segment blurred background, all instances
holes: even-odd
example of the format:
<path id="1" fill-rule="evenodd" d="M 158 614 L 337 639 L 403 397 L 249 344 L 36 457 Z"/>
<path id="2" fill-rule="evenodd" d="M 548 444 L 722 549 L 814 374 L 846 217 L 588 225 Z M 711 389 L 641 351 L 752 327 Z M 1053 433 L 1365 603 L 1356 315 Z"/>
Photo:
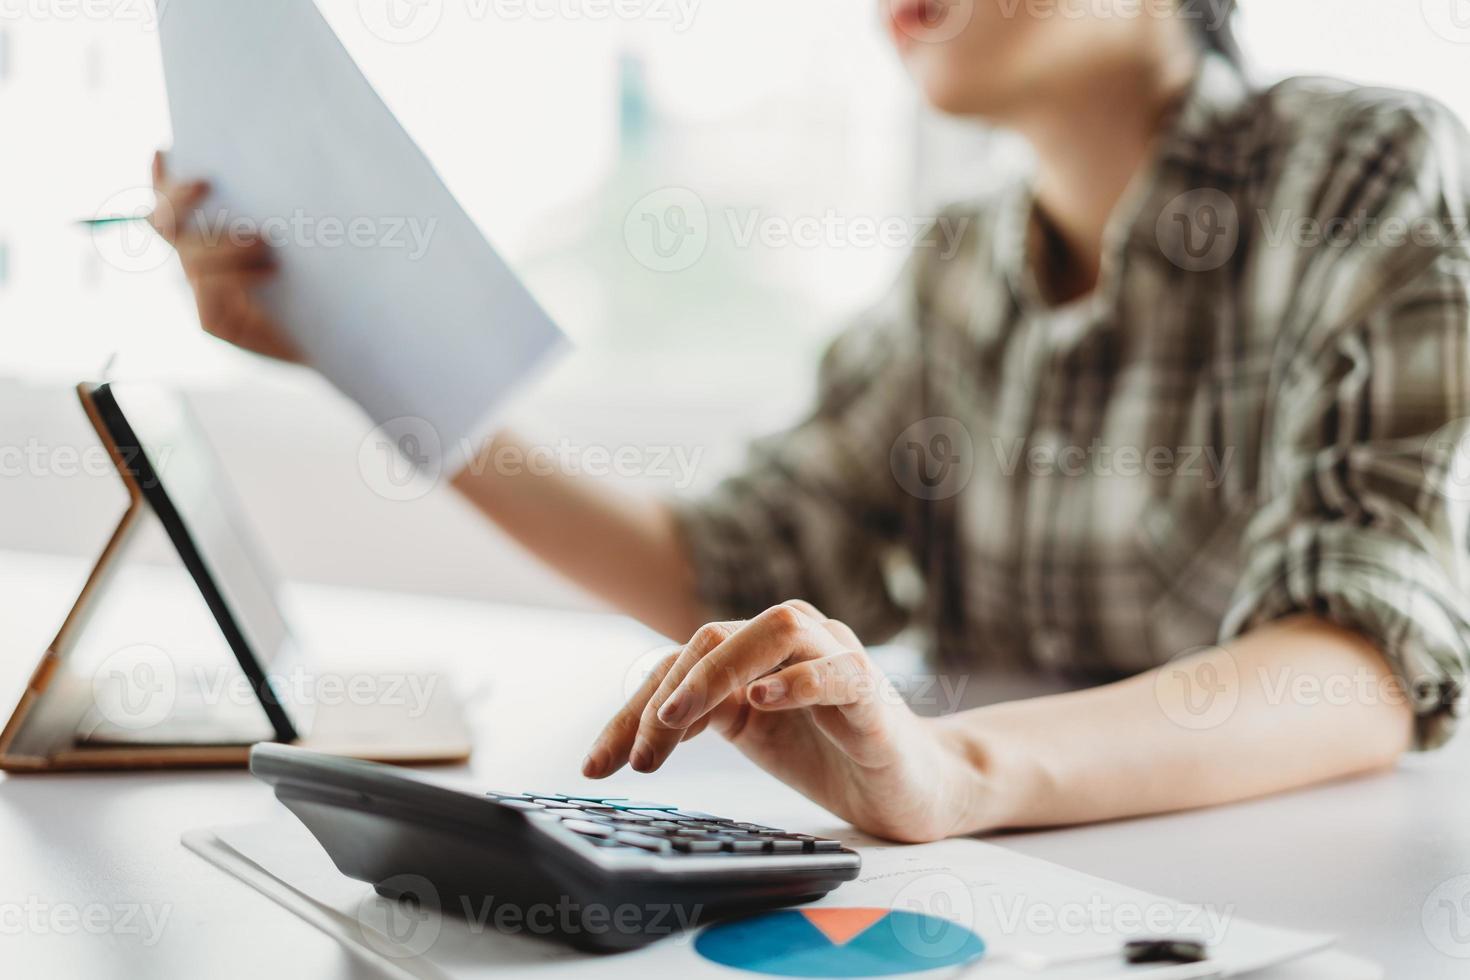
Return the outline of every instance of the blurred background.
<path id="1" fill-rule="evenodd" d="M 574 340 L 577 348 L 510 408 L 523 429 L 575 463 L 632 447 L 642 481 L 675 493 L 697 493 L 739 463 L 746 440 L 794 421 L 812 396 L 815 362 L 835 330 L 885 289 L 913 238 L 942 202 L 975 194 L 1025 161 L 1011 139 L 926 113 L 886 44 L 873 0 L 652 0 L 616 4 L 555 0 L 317 0 L 345 45 L 475 219 Z M 270 558 L 291 579 L 550 604 L 582 605 L 587 600 L 530 561 L 442 486 L 387 500 L 358 471 L 358 451 L 370 427 L 353 407 L 311 373 L 258 360 L 202 335 L 177 262 L 140 228 L 81 229 L 76 219 L 146 210 L 150 154 L 170 140 L 152 0 L 0 0 L 0 548 L 91 558 L 99 551 L 125 500 L 78 407 L 71 387 L 109 368 L 114 379 L 162 379 L 186 392 L 237 486 Z M 1470 119 L 1470 0 L 1242 0 L 1241 39 L 1259 76 L 1323 73 L 1430 92 Z M 643 222 L 674 204 L 703 230 L 670 251 Z"/>

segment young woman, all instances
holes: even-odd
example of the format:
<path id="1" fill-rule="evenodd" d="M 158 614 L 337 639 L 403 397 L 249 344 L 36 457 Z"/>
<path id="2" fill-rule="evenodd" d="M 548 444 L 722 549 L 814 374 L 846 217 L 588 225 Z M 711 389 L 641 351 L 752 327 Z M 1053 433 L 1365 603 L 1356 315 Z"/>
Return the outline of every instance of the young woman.
<path id="1" fill-rule="evenodd" d="M 824 361 L 818 405 L 803 423 L 757 446 L 748 467 L 706 499 L 673 504 L 617 494 L 569 476 L 460 475 L 457 489 L 541 558 L 633 615 L 688 644 L 661 666 L 591 747 L 584 774 L 657 770 L 683 740 L 712 727 L 767 769 L 864 830 L 908 842 L 1010 827 L 1073 823 L 1222 803 L 1388 766 L 1408 748 L 1442 744 L 1462 710 L 1470 640 L 1467 563 L 1470 493 L 1454 463 L 1470 409 L 1470 256 L 1466 240 L 1470 141 L 1449 113 L 1420 97 L 1303 78 L 1256 89 L 1235 64 L 1224 2 L 1079 6 L 884 0 L 880 8 L 907 68 L 934 106 L 1014 129 L 1033 146 L 1037 165 L 1027 180 L 947 216 L 965 235 L 957 252 L 919 249 L 888 300 L 836 342 Z M 863 650 L 910 625 L 925 625 L 947 670 L 1007 662 L 1107 683 L 1080 691 L 922 720 L 896 699 Z M 262 245 L 210 244 L 162 221 L 195 288 L 204 329 L 254 351 L 292 355 L 249 291 L 271 268 Z M 206 186 L 174 180 L 158 161 L 159 214 L 186 214 L 206 200 Z M 519 444 L 505 431 L 484 452 Z"/>

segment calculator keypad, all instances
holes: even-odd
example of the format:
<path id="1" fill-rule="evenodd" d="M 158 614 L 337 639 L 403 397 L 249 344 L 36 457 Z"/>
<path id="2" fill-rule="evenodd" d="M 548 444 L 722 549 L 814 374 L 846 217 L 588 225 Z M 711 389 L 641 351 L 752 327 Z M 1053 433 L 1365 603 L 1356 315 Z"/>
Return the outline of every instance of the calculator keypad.
<path id="1" fill-rule="evenodd" d="M 674 857 L 682 855 L 750 855 L 828 853 L 843 850 L 839 841 L 801 834 L 788 833 L 780 829 L 652 802 L 602 797 L 578 797 L 538 792 L 516 793 L 489 792 L 486 797 L 502 805 L 524 811 L 535 811 L 554 819 L 595 846 L 628 849 Z"/>

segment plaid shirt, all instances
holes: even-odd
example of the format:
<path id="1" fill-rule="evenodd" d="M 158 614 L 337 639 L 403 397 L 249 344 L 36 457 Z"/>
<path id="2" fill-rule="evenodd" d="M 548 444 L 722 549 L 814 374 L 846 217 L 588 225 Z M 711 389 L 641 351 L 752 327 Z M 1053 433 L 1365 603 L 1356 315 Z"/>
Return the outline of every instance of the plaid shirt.
<path id="1" fill-rule="evenodd" d="M 1418 746 L 1442 744 L 1462 712 L 1470 642 L 1470 396 L 1470 138 L 1449 112 L 1422 97 L 1307 78 L 1256 89 L 1224 58 L 1211 55 L 1108 227 L 1099 286 L 1086 298 L 1059 306 L 1046 303 L 1029 273 L 1036 235 L 1029 181 L 940 216 L 963 234 L 959 250 L 917 248 L 892 295 L 835 342 L 823 361 L 818 404 L 805 422 L 752 448 L 750 464 L 709 496 L 677 507 L 705 599 L 724 616 L 742 618 L 788 598 L 804 597 L 876 643 L 909 626 L 923 627 L 947 665 L 1018 664 L 1100 681 L 1134 673 L 1296 612 L 1308 612 L 1365 634 L 1388 656 L 1416 708 Z"/>

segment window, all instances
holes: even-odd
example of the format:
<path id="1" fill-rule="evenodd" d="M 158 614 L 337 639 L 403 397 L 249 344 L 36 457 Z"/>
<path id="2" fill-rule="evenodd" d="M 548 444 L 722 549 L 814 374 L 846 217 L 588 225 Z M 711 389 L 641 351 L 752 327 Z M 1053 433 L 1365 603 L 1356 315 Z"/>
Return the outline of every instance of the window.
<path id="1" fill-rule="evenodd" d="M 847 312 L 870 300 L 901 257 L 902 248 L 865 245 L 872 222 L 916 220 L 915 99 L 880 34 L 871 0 L 646 1 L 631 8 L 569 0 L 319 0 L 325 16 L 460 197 L 592 358 L 721 358 L 735 374 L 761 373 L 798 388 L 823 338 Z M 35 1 L 0 8 L 0 97 L 9 145 L 31 149 L 0 159 L 0 313 L 5 323 L 3 364 L 20 375 L 73 379 L 121 351 L 123 369 L 190 380 L 235 380 L 266 369 L 197 334 L 188 297 L 167 251 L 148 247 L 139 228 L 82 231 L 74 219 L 146 206 L 146 160 L 169 132 L 152 6 L 148 0 L 114 0 L 102 5 Z M 1470 116 L 1470 89 L 1462 84 L 1470 27 L 1465 0 L 1342 0 L 1328 8 L 1312 0 L 1246 1 L 1242 33 L 1253 60 L 1270 73 L 1324 72 L 1430 91 Z M 704 252 L 677 275 L 647 266 L 625 235 L 630 210 L 666 200 L 702 206 L 710 230 Z"/>
<path id="2" fill-rule="evenodd" d="M 782 404 L 799 404 L 814 353 L 841 313 L 870 299 L 902 258 L 903 249 L 843 240 L 843 224 L 903 213 L 911 161 L 904 151 L 913 101 L 866 5 L 845 0 L 743 0 L 738 4 L 648 0 L 635 20 L 572 0 L 321 0 L 319 6 L 370 79 L 431 157 L 459 198 L 585 351 L 551 388 L 585 394 L 589 383 L 613 390 L 624 375 L 640 390 L 652 359 L 720 358 L 732 382 L 762 381 Z M 197 383 L 231 383 L 276 370 L 201 336 L 175 261 L 138 226 L 80 229 L 77 218 L 146 211 L 147 160 L 168 138 L 167 112 L 151 3 L 115 0 L 106 19 L 85 19 L 89 6 L 29 4 L 30 16 L 5 22 L 14 63 L 0 92 L 9 139 L 36 152 L 5 155 L 0 241 L 10 247 L 9 280 L 0 296 L 7 371 L 66 382 L 94 373 L 116 351 L 119 372 Z M 706 248 L 672 275 L 659 259 L 643 260 L 627 234 L 635 207 L 653 213 L 665 199 L 701 208 L 710 230 Z M 637 358 L 638 372 L 607 366 Z"/>
<path id="3" fill-rule="evenodd" d="M 576 341 L 578 350 L 516 407 L 585 442 L 699 446 L 701 487 L 736 461 L 746 439 L 792 420 L 811 396 L 816 358 L 833 331 L 886 287 L 906 251 L 902 238 L 947 198 L 976 192 L 1004 139 L 924 112 L 881 32 L 874 0 L 318 0 L 344 43 L 471 213 Z M 472 560 L 489 532 L 448 503 L 393 507 L 371 497 L 352 467 L 363 429 L 339 397 L 309 375 L 246 356 L 202 335 L 175 260 L 139 226 L 83 230 L 76 219 L 148 209 L 148 159 L 170 136 L 152 0 L 0 0 L 0 116 L 8 151 L 0 156 L 0 395 L 25 410 L 9 413 L 0 447 L 86 439 L 84 424 L 43 431 L 69 402 L 64 390 L 118 354 L 117 376 L 166 378 L 190 391 L 286 575 L 475 594 L 515 594 L 525 566 L 501 555 Z M 1268 74 L 1324 73 L 1428 91 L 1469 117 L 1470 0 L 1243 0 L 1242 38 L 1252 60 Z M 68 530 L 85 504 L 75 482 L 38 479 L 17 486 L 29 498 L 0 510 L 0 544 L 91 552 L 98 542 Z M 291 484 L 332 496 L 331 513 L 298 506 Z"/>

